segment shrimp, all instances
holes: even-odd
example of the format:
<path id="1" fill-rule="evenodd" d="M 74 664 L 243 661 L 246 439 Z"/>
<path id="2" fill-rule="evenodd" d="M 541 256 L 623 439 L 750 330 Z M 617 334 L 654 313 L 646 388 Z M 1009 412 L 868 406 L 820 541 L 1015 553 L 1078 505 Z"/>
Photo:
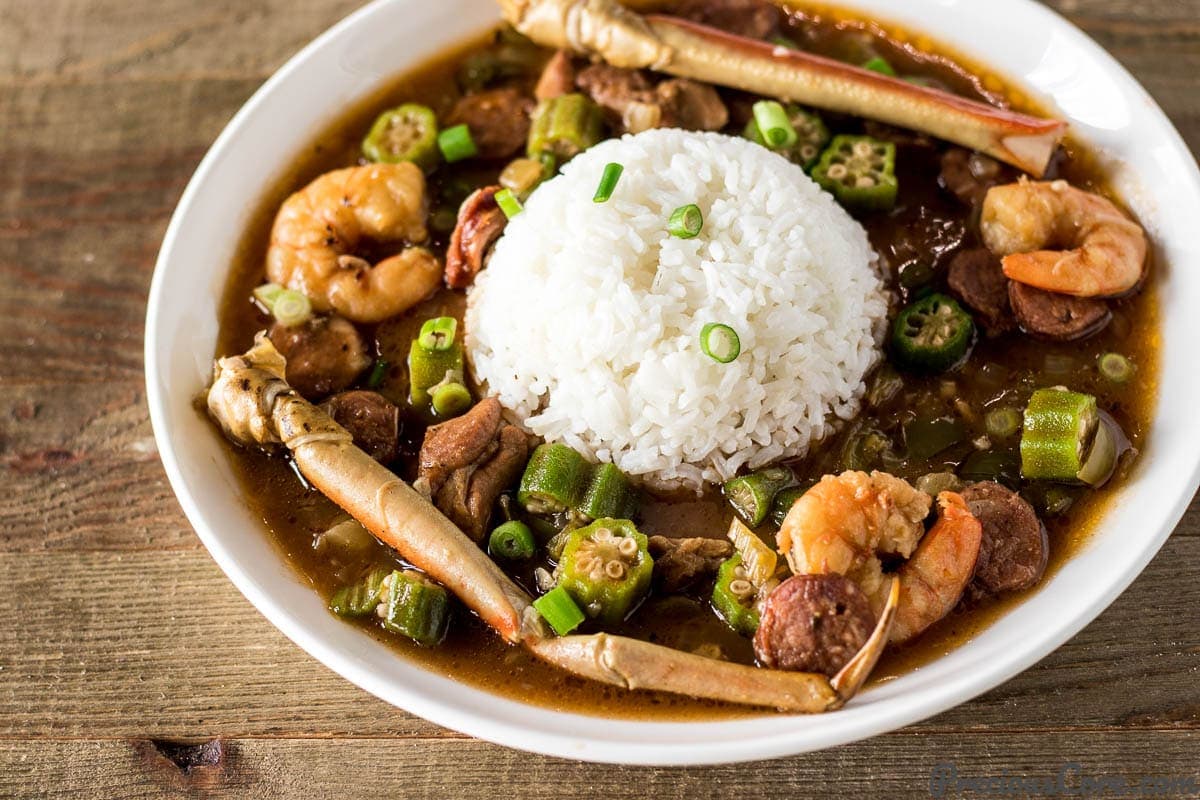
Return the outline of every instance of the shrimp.
<path id="1" fill-rule="evenodd" d="M 974 575 L 982 541 L 982 525 L 969 509 L 961 495 L 945 490 L 938 495 L 939 518 L 921 541 L 916 551 L 898 570 L 901 596 L 890 638 L 891 643 L 900 643 L 911 639 L 948 614 L 958 603 Z"/>
<path id="2" fill-rule="evenodd" d="M 839 573 L 856 582 L 868 598 L 877 616 L 886 604 L 890 578 L 884 573 L 880 555 L 905 559 L 896 574 L 900 581 L 900 599 L 889 641 L 896 643 L 908 640 L 948 613 L 958 602 L 975 571 L 982 534 L 981 526 L 958 495 L 947 491 L 938 495 L 939 519 L 927 535 L 923 525 L 932 503 L 931 498 L 901 479 L 883 472 L 851 472 L 826 476 L 797 500 L 784 521 L 776 542 L 795 574 Z"/>
<path id="3" fill-rule="evenodd" d="M 267 275 L 271 280 L 307 294 L 317 311 L 334 311 L 355 322 L 374 323 L 404 312 L 438 287 L 442 271 L 435 256 L 426 248 L 411 246 L 374 264 L 352 252 L 364 243 L 420 243 L 427 239 L 425 181 L 420 168 L 406 162 L 345 168 L 323 174 L 289 197 L 282 205 L 275 219 L 267 256 Z"/>
<path id="4" fill-rule="evenodd" d="M 1142 279 L 1146 264 L 1147 242 L 1143 229 L 1104 197 L 1072 187 L 1066 181 L 1041 182 L 1023 181 L 991 188 L 985 196 L 980 225 L 984 242 L 993 253 L 1002 257 L 1003 271 L 1008 278 L 1047 291 L 1083 297 L 1107 297 L 1123 295 L 1134 289 Z"/>

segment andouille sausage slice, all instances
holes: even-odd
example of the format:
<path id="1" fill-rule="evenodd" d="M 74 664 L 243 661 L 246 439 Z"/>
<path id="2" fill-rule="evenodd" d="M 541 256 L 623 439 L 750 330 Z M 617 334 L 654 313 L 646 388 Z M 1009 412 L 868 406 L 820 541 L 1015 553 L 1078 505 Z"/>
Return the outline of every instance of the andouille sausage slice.
<path id="1" fill-rule="evenodd" d="M 1041 579 L 1048 561 L 1049 547 L 1046 529 L 1027 500 L 1002 485 L 992 482 L 979 482 L 965 488 L 960 494 L 982 526 L 982 540 L 975 575 L 967 591 L 974 598 L 990 597 L 1031 587 Z"/>
<path id="2" fill-rule="evenodd" d="M 331 394 L 347 388 L 373 362 L 367 351 L 366 342 L 352 323 L 338 316 L 314 317 L 304 324 L 289 327 L 276 322 L 269 330 L 268 337 L 286 360 L 285 375 L 287 382 L 306 399 L 315 402 Z"/>
<path id="3" fill-rule="evenodd" d="M 1008 293 L 1008 280 L 1003 273 L 1001 263 L 985 248 L 975 248 L 961 251 L 953 257 L 948 268 L 947 280 L 951 291 L 976 313 L 981 324 L 989 335 L 997 335 L 1012 329 L 1015 325 Z"/>
<path id="4" fill-rule="evenodd" d="M 386 464 L 396 459 L 399 453 L 399 408 L 379 393 L 366 390 L 353 390 L 338 393 L 329 398 L 321 406 L 337 423 L 350 432 L 356 445 L 377 461 Z"/>
<path id="5" fill-rule="evenodd" d="M 792 576 L 775 588 L 768 597 L 760 615 L 760 623 L 754 638 L 755 655 L 763 665 L 772 668 L 823 673 L 832 677 L 860 650 L 870 636 L 876 621 L 867 597 L 854 582 L 838 573 Z"/>
<path id="6" fill-rule="evenodd" d="M 468 125 L 479 156 L 485 159 L 497 159 L 511 156 L 524 147 L 528 136 L 534 103 L 532 98 L 513 88 L 500 88 L 464 96 L 457 102 L 447 117 L 445 124 L 446 128 L 461 124 Z"/>
<path id="7" fill-rule="evenodd" d="M 1092 335 L 1103 329 L 1112 320 L 1112 313 L 1106 301 L 1095 298 L 1086 298 L 1048 292 L 1011 280 L 1008 286 L 1009 299 L 1016 319 L 1023 330 L 1035 336 L 1055 341 L 1072 341 Z"/>

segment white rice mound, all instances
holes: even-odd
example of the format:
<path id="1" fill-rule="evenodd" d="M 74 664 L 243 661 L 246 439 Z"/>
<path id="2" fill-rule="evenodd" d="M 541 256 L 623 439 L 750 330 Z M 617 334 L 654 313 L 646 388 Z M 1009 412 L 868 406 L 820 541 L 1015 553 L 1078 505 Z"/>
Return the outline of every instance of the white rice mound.
<path id="1" fill-rule="evenodd" d="M 475 374 L 519 425 L 550 442 L 563 442 L 595 461 L 609 461 L 653 486 L 694 488 L 733 477 L 744 464 L 752 469 L 787 456 L 798 456 L 830 430 L 834 418 L 849 419 L 857 412 L 865 375 L 877 360 L 888 305 L 865 230 L 795 165 L 753 142 L 723 135 L 662 129 L 602 142 L 566 164 L 561 174 L 537 188 L 507 228 L 469 295 L 465 324 L 467 352 Z M 741 355 L 729 364 L 718 363 L 700 350 L 700 330 L 709 321 L 730 325 L 741 339 Z M 698 204 L 705 220 L 699 236 L 689 240 L 669 236 L 666 222 L 676 207 Z M 625 169 L 610 201 L 596 204 L 592 199 L 607 163 L 621 163 Z"/>

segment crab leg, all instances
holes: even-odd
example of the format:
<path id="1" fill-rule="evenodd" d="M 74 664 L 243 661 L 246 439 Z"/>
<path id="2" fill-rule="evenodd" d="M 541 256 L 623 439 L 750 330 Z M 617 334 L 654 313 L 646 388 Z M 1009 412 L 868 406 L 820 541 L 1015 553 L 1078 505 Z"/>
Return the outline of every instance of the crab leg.
<path id="1" fill-rule="evenodd" d="M 833 711 L 853 696 L 873 668 L 887 642 L 898 597 L 895 588 L 870 640 L 831 682 L 825 675 L 757 668 L 712 659 L 629 638 L 604 634 L 550 638 L 528 595 L 431 503 L 353 444 L 350 434 L 289 387 L 284 378 L 285 361 L 264 333 L 259 333 L 252 348 L 242 355 L 218 359 L 207 398 L 209 412 L 230 439 L 242 445 L 272 450 L 285 446 L 307 480 L 415 566 L 446 586 L 506 640 L 524 645 L 539 658 L 578 675 L 630 689 L 651 689 L 736 703 L 805 712 Z"/>
<path id="2" fill-rule="evenodd" d="M 713 659 L 629 638 L 604 634 L 551 638 L 530 644 L 530 650 L 545 660 L 580 676 L 630 689 L 650 689 L 749 705 L 777 708 L 782 711 L 813 713 L 837 709 L 854 696 L 872 670 L 887 644 L 899 597 L 898 581 L 893 580 L 893 587 L 876 627 L 868 641 L 831 681 L 822 674 L 784 671 L 742 665 Z"/>
<path id="3" fill-rule="evenodd" d="M 521 625 L 530 601 L 525 592 L 515 584 L 473 543 L 422 496 L 353 444 L 350 434 L 319 409 L 296 394 L 283 379 L 285 361 L 267 337 L 260 332 L 253 347 L 243 355 L 218 359 L 208 397 L 208 409 L 230 438 L 243 445 L 266 447 L 285 445 L 308 481 L 411 563 L 451 589 L 491 627 L 508 641 L 516 642 L 531 631 Z"/>
<path id="4" fill-rule="evenodd" d="M 617 67 L 646 68 L 868 118 L 916 130 L 980 151 L 1040 178 L 1067 127 L 1063 121 L 1038 118 L 995 107 L 818 56 L 739 36 L 664 14 L 639 15 L 613 0 L 498 0 L 506 18 L 520 32 L 539 43 L 597 57 Z"/>

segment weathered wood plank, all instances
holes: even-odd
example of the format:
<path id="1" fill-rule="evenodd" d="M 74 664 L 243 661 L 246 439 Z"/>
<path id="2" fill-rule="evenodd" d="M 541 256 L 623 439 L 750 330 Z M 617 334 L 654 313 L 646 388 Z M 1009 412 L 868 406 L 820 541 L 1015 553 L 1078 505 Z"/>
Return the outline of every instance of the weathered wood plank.
<path id="1" fill-rule="evenodd" d="M 1065 787 L 1122 787 L 1103 796 L 1136 796 L 1128 787 L 1159 779 L 1173 782 L 1153 785 L 1177 788 L 1158 796 L 1194 796 L 1197 781 L 1195 755 L 1200 744 L 1200 733 L 1192 731 L 1100 732 L 1083 741 L 1054 732 L 998 733 L 982 749 L 976 740 L 949 734 L 894 734 L 824 752 L 756 764 L 693 768 L 611 767 L 526 754 L 476 741 L 434 741 L 247 739 L 222 742 L 220 760 L 213 752 L 200 760 L 217 762 L 181 769 L 147 742 L 112 740 L 0 741 L 0 795 L 11 797 L 65 797 L 78 796 L 138 798 L 225 796 L 244 798 L 339 797 L 357 794 L 367 782 L 373 797 L 488 799 L 501 795 L 532 800 L 578 797 L 674 799 L 831 796 L 873 798 L 985 796 L 969 793 L 972 778 L 1056 783 L 1060 776 Z M 1015 786 L 1037 787 L 1038 783 L 1008 784 L 1010 797 L 1034 793 L 1010 790 Z"/>
<path id="2" fill-rule="evenodd" d="M 100 731 L 113 736 L 204 737 L 219 735 L 427 735 L 440 730 L 368 696 L 307 657 L 266 622 L 233 588 L 202 551 L 140 552 L 51 552 L 32 559 L 25 554 L 0 553 L 0 683 L 0 736 L 88 736 Z M 916 727 L 925 731 L 1200 727 L 1200 685 L 1186 677 L 1200 669 L 1200 652 L 1195 633 L 1200 626 L 1200 585 L 1180 577 L 1200 572 L 1200 537 L 1174 538 L 1131 589 L 1084 632 L 1033 669 L 975 701 Z"/>

